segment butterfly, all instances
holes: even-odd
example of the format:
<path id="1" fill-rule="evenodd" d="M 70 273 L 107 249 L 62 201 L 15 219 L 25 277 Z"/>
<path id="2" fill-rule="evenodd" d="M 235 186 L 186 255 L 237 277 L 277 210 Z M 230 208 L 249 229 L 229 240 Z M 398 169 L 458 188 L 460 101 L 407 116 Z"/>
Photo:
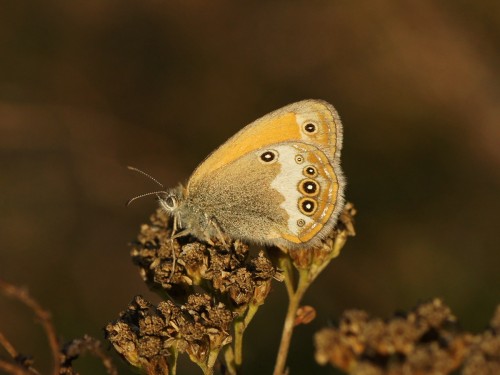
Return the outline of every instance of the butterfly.
<path id="1" fill-rule="evenodd" d="M 322 100 L 304 100 L 286 106 L 270 113 L 247 125 L 208 156 L 195 170 L 186 184 L 160 193 L 160 205 L 174 220 L 174 229 L 183 229 L 179 234 L 190 234 L 204 241 L 231 239 L 269 246 L 276 246 L 284 250 L 310 248 L 318 245 L 332 230 L 344 205 L 345 180 L 340 163 L 342 143 L 342 126 L 339 116 L 332 105 Z"/>

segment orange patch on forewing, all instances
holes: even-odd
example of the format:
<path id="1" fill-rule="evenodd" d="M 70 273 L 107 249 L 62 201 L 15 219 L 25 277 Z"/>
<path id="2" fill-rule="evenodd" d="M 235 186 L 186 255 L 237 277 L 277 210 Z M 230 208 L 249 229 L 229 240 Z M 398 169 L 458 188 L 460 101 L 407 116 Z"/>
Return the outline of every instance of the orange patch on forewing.
<path id="1" fill-rule="evenodd" d="M 327 153 L 329 158 L 333 158 L 337 147 L 339 130 L 341 125 L 336 116 L 335 109 L 329 104 L 322 101 L 308 100 L 289 105 L 267 115 L 246 126 L 215 151 L 199 165 L 190 178 L 187 188 L 211 172 L 230 163 L 246 153 L 263 148 L 270 144 L 289 141 L 303 141 L 307 139 L 302 130 L 302 126 L 307 119 L 317 122 L 320 131 L 308 140 L 318 145 Z"/>
<path id="2" fill-rule="evenodd" d="M 260 122 L 259 121 L 244 128 L 211 154 L 195 171 L 191 177 L 190 183 L 194 182 L 199 178 L 221 167 L 230 163 L 240 157 L 251 151 L 257 150 L 271 144 L 276 143 L 297 140 L 301 139 L 300 129 L 297 125 L 295 113 L 286 113 Z"/>

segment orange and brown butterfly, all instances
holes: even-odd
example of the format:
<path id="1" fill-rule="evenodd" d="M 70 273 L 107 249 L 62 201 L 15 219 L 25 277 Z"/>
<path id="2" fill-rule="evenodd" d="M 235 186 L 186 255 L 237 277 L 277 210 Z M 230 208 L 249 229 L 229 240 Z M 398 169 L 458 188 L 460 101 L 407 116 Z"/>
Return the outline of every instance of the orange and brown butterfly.
<path id="1" fill-rule="evenodd" d="M 226 236 L 232 239 L 238 239 L 253 243 L 278 246 L 283 249 L 297 249 L 315 246 L 332 231 L 344 204 L 345 179 L 340 164 L 340 157 L 342 145 L 342 126 L 339 116 L 332 105 L 322 100 L 304 100 L 284 107 L 266 115 L 243 128 L 206 158 L 196 169 L 185 185 L 170 190 L 160 197 L 160 205 L 173 217 L 178 227 L 202 240 L 209 241 Z"/>

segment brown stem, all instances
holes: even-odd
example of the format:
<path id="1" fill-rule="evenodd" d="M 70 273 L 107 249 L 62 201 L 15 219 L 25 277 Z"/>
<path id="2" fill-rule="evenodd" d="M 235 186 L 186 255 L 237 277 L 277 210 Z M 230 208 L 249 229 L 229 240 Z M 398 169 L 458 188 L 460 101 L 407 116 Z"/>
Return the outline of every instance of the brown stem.
<path id="1" fill-rule="evenodd" d="M 15 348 L 14 347 L 2 333 L 0 331 L 0 343 L 12 358 L 15 358 L 18 354 Z"/>
<path id="2" fill-rule="evenodd" d="M 97 357 L 101 360 L 102 364 L 106 370 L 107 374 L 112 375 L 118 375 L 118 372 L 114 365 L 112 360 L 102 348 L 100 341 L 90 336 L 86 335 L 83 338 L 75 339 L 65 345 L 61 352 L 63 360 L 63 366 L 70 367 L 71 369 L 72 361 L 86 353 L 89 353 Z M 64 372 L 64 368 L 61 370 Z"/>
<path id="3" fill-rule="evenodd" d="M 24 368 L 19 365 L 7 362 L 0 359 L 0 370 L 2 370 L 9 374 L 16 375 L 31 375 L 32 373 L 28 370 Z"/>
<path id="4" fill-rule="evenodd" d="M 18 300 L 23 303 L 33 311 L 40 321 L 44 329 L 50 346 L 54 364 L 53 371 L 53 375 L 58 375 L 60 371 L 59 354 L 59 344 L 55 330 L 52 321 L 50 313 L 42 308 L 37 301 L 32 298 L 27 291 L 8 283 L 1 279 L 0 280 L 0 290 L 7 296 Z"/>

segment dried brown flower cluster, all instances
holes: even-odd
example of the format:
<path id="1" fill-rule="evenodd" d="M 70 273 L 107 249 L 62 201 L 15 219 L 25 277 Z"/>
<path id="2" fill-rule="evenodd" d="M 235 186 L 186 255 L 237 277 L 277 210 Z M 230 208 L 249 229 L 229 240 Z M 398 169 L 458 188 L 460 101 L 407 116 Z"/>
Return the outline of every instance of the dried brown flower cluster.
<path id="1" fill-rule="evenodd" d="M 156 307 L 141 297 L 136 297 L 125 312 L 121 313 L 119 320 L 114 323 L 110 323 L 106 328 L 107 338 L 114 346 L 117 351 L 131 364 L 144 369 L 150 373 L 169 373 L 172 362 L 168 361 L 168 357 L 174 357 L 179 353 L 187 353 L 194 362 L 200 364 L 210 364 L 217 356 L 222 346 L 231 342 L 230 327 L 235 314 L 229 310 L 221 303 L 214 303 L 212 298 L 206 294 L 193 294 L 188 297 L 188 303 L 178 306 L 169 300 L 160 302 Z"/>
<path id="2" fill-rule="evenodd" d="M 237 335 L 234 347 L 226 348 L 226 360 L 237 366 L 241 363 L 241 343 L 244 330 L 269 293 L 272 279 L 280 279 L 280 275 L 262 251 L 257 256 L 251 257 L 248 246 L 238 241 L 233 241 L 224 246 L 220 244 L 209 245 L 189 236 L 172 239 L 170 223 L 165 212 L 159 208 L 151 217 L 150 223 L 142 226 L 138 239 L 133 245 L 131 255 L 135 264 L 139 266 L 141 276 L 150 287 L 167 298 L 155 307 L 141 297 L 136 297 L 127 310 L 121 314 L 120 319 L 106 327 L 108 338 L 118 352 L 132 365 L 145 369 L 151 373 L 175 373 L 176 360 L 178 353 L 185 353 L 207 373 L 211 373 L 220 350 L 233 341 L 233 335 Z"/>
<path id="3" fill-rule="evenodd" d="M 227 247 L 220 244 L 208 245 L 190 237 L 182 237 L 172 240 L 167 215 L 163 210 L 159 209 L 151 217 L 151 224 L 144 224 L 131 252 L 134 263 L 140 267 L 140 273 L 144 280 L 152 289 L 167 292 L 170 296 L 177 297 L 187 296 L 194 291 L 193 287 L 197 286 L 210 293 L 215 293 L 223 300 L 233 307 L 244 307 L 251 303 L 261 304 L 269 293 L 271 280 L 280 277 L 270 261 L 261 251 L 257 257 L 250 257 L 248 246 L 239 241 L 233 241 Z"/>
<path id="4" fill-rule="evenodd" d="M 317 363 L 323 364 L 329 363 L 351 374 L 359 375 L 400 374 L 448 374 L 459 370 L 463 375 L 484 374 L 500 374 L 500 306 L 499 306 L 488 330 L 479 335 L 461 332 L 450 309 L 438 298 L 417 307 L 407 314 L 401 314 L 387 321 L 371 317 L 364 311 L 354 310 L 346 311 L 341 317 L 338 328 L 326 328 L 318 332 L 315 337 Z"/>
<path id="5" fill-rule="evenodd" d="M 284 336 L 278 355 L 277 373 L 283 373 L 293 326 L 311 321 L 315 315 L 314 307 L 300 306 L 301 298 L 311 283 L 333 258 L 337 257 L 348 236 L 354 235 L 352 220 L 356 210 L 348 203 L 341 216 L 336 229 L 320 248 L 285 253 L 278 250 L 277 257 L 282 272 L 278 272 L 262 250 L 257 256 L 250 256 L 249 247 L 239 241 L 231 241 L 227 244 L 207 244 L 188 236 L 172 238 L 171 223 L 164 210 L 159 209 L 151 216 L 150 223 L 142 225 L 137 241 L 133 245 L 131 256 L 145 282 L 154 290 L 167 297 L 158 306 L 154 306 L 140 297 L 136 298 L 118 320 L 107 327 L 108 338 L 118 352 L 132 365 L 145 369 L 150 373 L 176 373 L 176 360 L 179 353 L 188 353 L 191 360 L 199 365 L 206 375 L 212 373 L 218 353 L 223 349 L 228 374 L 236 374 L 242 362 L 242 336 L 257 310 L 269 294 L 272 279 L 284 280 L 290 297 L 290 304 L 285 323 Z M 294 269 L 298 270 L 298 284 L 294 283 Z"/>

